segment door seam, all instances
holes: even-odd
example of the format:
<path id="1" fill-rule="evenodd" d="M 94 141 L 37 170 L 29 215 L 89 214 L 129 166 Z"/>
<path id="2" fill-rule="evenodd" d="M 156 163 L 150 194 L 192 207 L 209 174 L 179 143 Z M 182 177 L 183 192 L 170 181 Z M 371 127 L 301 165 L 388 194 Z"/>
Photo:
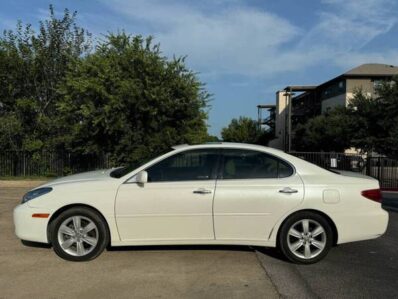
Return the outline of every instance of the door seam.
<path id="1" fill-rule="evenodd" d="M 214 190 L 213 194 L 212 205 L 212 216 L 213 232 L 213 237 L 214 235 L 213 239 L 216 240 L 215 222 L 214 211 L 215 196 L 216 196 L 217 185 L 218 179 L 216 179 L 215 182 Z"/>

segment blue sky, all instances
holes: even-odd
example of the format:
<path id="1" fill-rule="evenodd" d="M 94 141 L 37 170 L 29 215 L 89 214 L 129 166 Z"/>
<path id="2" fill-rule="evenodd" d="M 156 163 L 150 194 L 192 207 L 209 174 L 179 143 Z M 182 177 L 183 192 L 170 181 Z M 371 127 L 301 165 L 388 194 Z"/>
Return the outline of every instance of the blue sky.
<path id="1" fill-rule="evenodd" d="M 123 29 L 132 34 L 153 35 L 167 57 L 187 55 L 187 65 L 197 72 L 213 97 L 208 121 L 210 133 L 218 135 L 222 127 L 227 125 L 233 117 L 246 116 L 257 118 L 256 104 L 274 103 L 276 91 L 290 84 L 319 84 L 359 64 L 373 62 L 398 65 L 398 1 L 394 0 L 261 0 L 205 0 L 199 1 L 165 0 L 45 1 L 0 0 L 0 29 L 13 29 L 18 19 L 36 26 L 38 21 L 48 15 L 48 4 L 53 3 L 57 11 L 62 11 L 65 7 L 78 11 L 78 23 L 98 37 L 107 32 Z"/>

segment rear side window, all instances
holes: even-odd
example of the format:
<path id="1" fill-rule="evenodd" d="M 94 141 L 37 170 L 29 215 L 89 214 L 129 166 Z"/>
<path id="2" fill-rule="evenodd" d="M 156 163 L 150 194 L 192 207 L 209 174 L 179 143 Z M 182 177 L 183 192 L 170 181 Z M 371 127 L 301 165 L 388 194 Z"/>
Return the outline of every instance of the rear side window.
<path id="1" fill-rule="evenodd" d="M 179 153 L 163 160 L 147 169 L 149 182 L 183 181 L 204 180 L 215 179 L 218 159 L 218 151 L 211 149 L 206 149 L 202 150 L 193 150 Z"/>
<path id="2" fill-rule="evenodd" d="M 222 179 L 244 179 L 267 178 L 282 178 L 290 176 L 293 174 L 293 168 L 285 162 L 273 156 L 260 152 L 248 150 L 233 150 L 225 149 L 223 152 Z"/>

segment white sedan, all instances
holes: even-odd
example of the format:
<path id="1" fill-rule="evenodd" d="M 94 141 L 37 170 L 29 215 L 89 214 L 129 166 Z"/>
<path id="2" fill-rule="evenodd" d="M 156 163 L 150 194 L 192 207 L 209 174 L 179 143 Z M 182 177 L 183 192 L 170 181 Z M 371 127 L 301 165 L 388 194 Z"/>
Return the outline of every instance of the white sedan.
<path id="1" fill-rule="evenodd" d="M 83 173 L 53 180 L 28 192 L 14 211 L 15 234 L 22 240 L 52 244 L 55 252 L 62 258 L 73 261 L 82 261 L 94 259 L 108 246 L 188 244 L 222 244 L 278 247 L 289 260 L 298 263 L 313 263 L 322 259 L 333 245 L 349 242 L 377 238 L 385 232 L 388 224 L 388 213 L 382 209 L 379 182 L 371 177 L 334 173 L 278 150 L 256 145 L 225 143 L 214 143 L 198 145 L 181 145 L 143 165 Z"/>

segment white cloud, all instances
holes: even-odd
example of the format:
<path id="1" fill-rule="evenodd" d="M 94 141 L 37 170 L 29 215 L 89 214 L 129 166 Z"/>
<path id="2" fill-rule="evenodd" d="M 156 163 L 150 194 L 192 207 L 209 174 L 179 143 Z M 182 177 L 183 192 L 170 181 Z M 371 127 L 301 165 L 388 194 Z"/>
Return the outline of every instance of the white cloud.
<path id="1" fill-rule="evenodd" d="M 211 77 L 218 76 L 226 73 L 250 76 L 269 76 L 281 72 L 293 71 L 325 62 L 344 67 L 350 65 L 355 61 L 372 62 L 368 59 L 384 61 L 397 58 L 395 54 L 363 54 L 361 49 L 377 37 L 388 32 L 397 22 L 397 17 L 393 14 L 395 6 L 394 0 L 323 0 L 322 10 L 318 12 L 311 28 L 305 32 L 302 28 L 295 26 L 287 19 L 267 11 L 253 8 L 238 0 L 197 1 L 188 5 L 180 0 L 163 1 L 159 0 L 109 0 L 105 2 L 109 7 L 131 19 L 135 32 L 137 28 L 146 28 L 146 34 L 154 34 L 166 55 L 188 55 L 188 61 L 193 68 Z"/>
<path id="2" fill-rule="evenodd" d="M 387 32 L 393 27 L 397 20 L 396 16 L 391 13 L 388 9 L 393 5 L 390 0 L 324 0 L 323 2 L 327 4 L 326 10 L 319 13 L 319 21 L 307 34 L 301 42 L 301 45 L 305 45 L 309 42 L 317 42 L 321 47 L 328 48 L 334 51 L 349 51 L 356 48 L 357 49 L 362 47 L 378 36 Z"/>
<path id="3" fill-rule="evenodd" d="M 216 11 L 190 7 L 177 2 L 167 3 L 163 1 L 134 1 L 112 0 L 112 7 L 117 7 L 118 11 L 131 17 L 137 22 L 147 24 L 152 28 L 156 28 L 152 32 L 160 43 L 166 54 L 174 53 L 178 55 L 188 55 L 190 63 L 202 72 L 211 72 L 216 69 L 218 74 L 225 73 L 257 74 L 267 72 L 267 58 L 276 55 L 276 51 L 286 43 L 299 36 L 300 29 L 292 25 L 289 21 L 268 12 L 256 10 L 248 6 L 236 5 L 229 7 L 220 6 Z"/>
<path id="4" fill-rule="evenodd" d="M 380 63 L 398 65 L 398 50 L 390 50 L 385 52 L 372 52 L 368 53 L 352 52 L 345 54 L 341 55 L 335 63 L 339 66 L 343 68 L 351 68 L 359 65 L 365 63 L 373 62 L 374 63 Z"/>
<path id="5" fill-rule="evenodd" d="M 296 47 L 292 49 L 283 51 L 279 58 L 283 59 L 293 69 L 299 69 L 315 65 L 320 63 L 331 64 L 344 68 L 351 67 L 359 63 L 379 62 L 390 63 L 397 62 L 396 55 L 391 52 L 367 53 L 363 49 L 367 44 L 379 36 L 388 32 L 397 22 L 397 17 L 393 14 L 395 5 L 394 1 L 386 0 L 324 0 L 325 7 L 323 11 L 318 12 L 318 21 L 306 33 L 300 40 Z"/>

